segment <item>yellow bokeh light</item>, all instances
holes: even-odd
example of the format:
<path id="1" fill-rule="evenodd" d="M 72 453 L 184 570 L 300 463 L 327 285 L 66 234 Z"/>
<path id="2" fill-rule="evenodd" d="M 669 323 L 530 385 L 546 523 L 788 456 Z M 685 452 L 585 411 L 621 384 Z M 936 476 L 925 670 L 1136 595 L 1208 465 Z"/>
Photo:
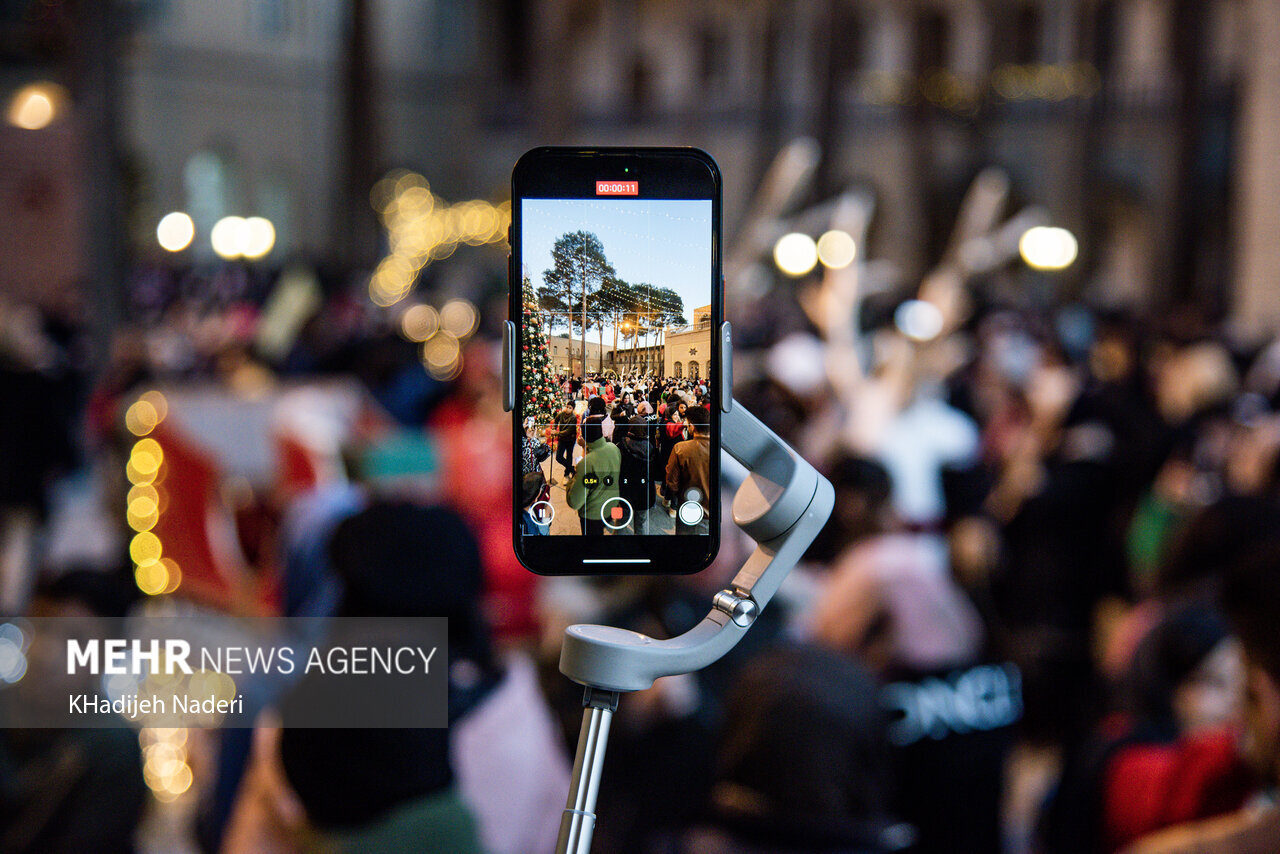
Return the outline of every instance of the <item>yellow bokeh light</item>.
<path id="1" fill-rule="evenodd" d="M 14 94 L 9 103 L 6 112 L 6 120 L 10 125 L 27 130 L 40 130 L 51 124 L 69 99 L 66 90 L 57 84 L 46 82 L 36 82 L 23 87 Z"/>
<path id="2" fill-rule="evenodd" d="M 195 233 L 195 227 L 192 218 L 185 212 L 176 211 L 166 214 L 159 222 L 156 229 L 157 241 L 162 248 L 170 252 L 179 252 L 186 249 L 194 239 Z"/>
<path id="3" fill-rule="evenodd" d="M 168 570 L 164 564 L 159 561 L 139 566 L 135 570 L 135 581 L 139 589 L 144 593 L 150 596 L 160 595 L 166 591 L 170 582 Z"/>
<path id="4" fill-rule="evenodd" d="M 473 333 L 478 324 L 478 313 L 475 306 L 470 302 L 464 299 L 454 299 L 447 302 L 440 311 L 440 326 L 457 339 L 465 339 Z"/>
<path id="5" fill-rule="evenodd" d="M 168 413 L 168 404 L 167 400 L 163 394 L 157 390 L 150 390 L 140 395 L 139 400 L 149 403 L 156 411 L 158 421 L 163 421 Z"/>
<path id="6" fill-rule="evenodd" d="M 1078 242 L 1074 235 L 1065 228 L 1047 226 L 1038 226 L 1028 229 L 1019 240 L 1019 251 L 1025 263 L 1034 269 L 1046 271 L 1054 271 L 1066 269 L 1076 260 L 1078 253 Z"/>
<path id="7" fill-rule="evenodd" d="M 136 486 L 153 484 L 156 480 L 159 471 L 154 469 L 145 473 L 136 467 L 132 456 L 126 465 L 126 476 L 130 483 Z"/>
<path id="8" fill-rule="evenodd" d="M 457 362 L 460 355 L 460 346 L 457 338 L 447 331 L 442 331 L 431 337 L 423 346 L 422 353 L 423 362 L 430 368 L 445 369 Z"/>
<path id="9" fill-rule="evenodd" d="M 125 413 L 125 424 L 127 429 L 136 436 L 145 436 L 153 430 L 160 420 L 155 408 L 149 401 L 139 399 L 132 404 Z"/>
<path id="10" fill-rule="evenodd" d="M 142 496 L 129 503 L 126 516 L 128 523 L 133 530 L 140 532 L 148 531 L 156 525 L 159 519 L 159 511 L 157 503 L 149 497 Z"/>
<path id="11" fill-rule="evenodd" d="M 823 234 L 817 241 L 816 248 L 818 258 L 824 266 L 834 269 L 840 269 L 848 266 L 856 258 L 856 244 L 851 235 L 841 230 L 832 230 Z"/>
<path id="12" fill-rule="evenodd" d="M 193 775 L 189 766 L 184 762 L 171 774 L 165 777 L 163 784 L 166 791 L 174 795 L 180 795 L 184 793 L 191 787 L 193 780 Z"/>
<path id="13" fill-rule="evenodd" d="M 789 276 L 798 277 L 808 273 L 818 264 L 818 253 L 816 244 L 810 236 L 800 233 L 789 233 L 779 239 L 774 248 L 774 260 L 779 269 Z"/>
<path id="14" fill-rule="evenodd" d="M 162 592 L 167 594 L 175 592 L 182 583 L 182 573 L 179 565 L 172 558 L 164 557 L 160 560 L 159 565 L 163 566 L 167 573 L 167 582 Z"/>
<path id="15" fill-rule="evenodd" d="M 150 484 L 135 485 L 128 491 L 126 502 L 130 507 L 136 500 L 144 498 L 152 501 L 159 509 L 160 501 L 160 497 L 159 490 L 154 486 Z"/>
<path id="16" fill-rule="evenodd" d="M 401 318 L 401 331 L 408 340 L 416 342 L 423 342 L 430 338 L 440 327 L 440 316 L 434 307 L 426 304 L 417 304 L 407 308 Z"/>
<path id="17" fill-rule="evenodd" d="M 217 255 L 226 260 L 237 258 L 244 254 L 248 239 L 248 229 L 244 218 L 237 216 L 228 216 L 221 219 L 214 225 L 210 235 L 211 245 Z"/>
<path id="18" fill-rule="evenodd" d="M 154 479 L 163 461 L 164 456 L 160 445 L 154 438 L 142 438 L 133 446 L 128 466 L 145 477 L 149 476 Z M 133 481 L 136 485 L 139 481 Z"/>
<path id="19" fill-rule="evenodd" d="M 139 533 L 133 538 L 130 544 L 130 555 L 134 563 L 141 567 L 158 564 L 162 555 L 162 543 L 154 533 L 148 531 Z M 162 589 L 167 583 L 167 579 L 158 586 Z"/>
<path id="20" fill-rule="evenodd" d="M 244 230 L 243 243 L 241 247 L 242 254 L 247 258 L 256 260 L 265 257 L 274 246 L 276 238 L 276 231 L 271 221 L 265 218 L 256 216 L 247 218 L 244 222 Z"/>

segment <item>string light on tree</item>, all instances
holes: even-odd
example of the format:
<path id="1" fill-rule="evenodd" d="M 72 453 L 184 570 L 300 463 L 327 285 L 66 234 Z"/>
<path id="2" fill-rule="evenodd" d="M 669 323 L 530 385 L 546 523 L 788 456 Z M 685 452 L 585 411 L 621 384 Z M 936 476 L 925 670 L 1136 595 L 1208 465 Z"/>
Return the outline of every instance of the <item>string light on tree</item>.
<path id="1" fill-rule="evenodd" d="M 521 352 L 517 354 L 521 365 L 521 379 L 524 395 L 523 416 L 539 424 L 550 423 L 556 408 L 555 382 L 539 307 L 530 279 L 526 274 L 522 284 L 522 332 L 520 344 Z"/>

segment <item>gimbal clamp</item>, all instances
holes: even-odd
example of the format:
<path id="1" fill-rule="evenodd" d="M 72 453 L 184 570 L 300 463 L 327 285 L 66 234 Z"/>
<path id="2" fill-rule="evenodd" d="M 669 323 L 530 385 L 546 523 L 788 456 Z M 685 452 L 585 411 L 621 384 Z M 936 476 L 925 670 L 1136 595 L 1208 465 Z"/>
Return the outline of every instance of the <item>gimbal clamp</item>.
<path id="1" fill-rule="evenodd" d="M 558 854 L 588 854 L 595 823 L 595 807 L 610 723 L 621 693 L 646 689 L 659 677 L 691 673 L 714 663 L 738 643 L 825 524 L 835 504 L 832 485 L 772 431 L 731 398 L 731 343 L 729 323 L 721 325 L 721 362 L 723 368 L 722 449 L 746 468 L 748 475 L 738 488 L 732 504 L 733 521 L 758 545 L 727 588 L 713 596 L 711 611 L 696 627 L 674 638 L 660 641 L 634 631 L 600 625 L 573 625 L 566 629 L 560 662 L 561 673 L 585 687 L 584 716 L 575 758 L 573 778 L 557 844 Z M 514 404 L 514 326 L 508 322 L 504 337 L 504 387 L 509 410 Z"/>

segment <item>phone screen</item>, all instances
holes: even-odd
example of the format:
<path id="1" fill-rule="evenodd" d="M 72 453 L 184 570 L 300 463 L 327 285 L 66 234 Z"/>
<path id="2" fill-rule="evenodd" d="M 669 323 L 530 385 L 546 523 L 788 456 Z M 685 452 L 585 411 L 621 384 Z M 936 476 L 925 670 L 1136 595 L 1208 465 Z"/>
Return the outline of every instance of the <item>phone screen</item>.
<path id="1" fill-rule="evenodd" d="M 718 183 L 681 182 L 661 157 L 633 150 L 626 155 L 582 157 L 569 169 L 549 168 L 567 178 L 550 193 L 528 192 L 513 199 L 512 291 L 518 290 L 518 432 L 520 465 L 517 550 L 530 568 L 546 572 L 689 572 L 701 567 L 714 550 L 713 524 L 718 523 L 719 328 Z"/>

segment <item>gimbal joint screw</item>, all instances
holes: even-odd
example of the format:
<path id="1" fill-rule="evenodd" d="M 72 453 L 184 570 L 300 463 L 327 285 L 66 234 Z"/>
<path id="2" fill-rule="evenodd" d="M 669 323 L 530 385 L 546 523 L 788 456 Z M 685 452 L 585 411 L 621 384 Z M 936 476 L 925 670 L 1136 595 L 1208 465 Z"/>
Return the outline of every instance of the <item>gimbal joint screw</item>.
<path id="1" fill-rule="evenodd" d="M 718 610 L 728 615 L 735 624 L 744 628 L 748 627 L 753 623 L 759 612 L 759 608 L 753 599 L 742 596 L 731 590 L 722 590 L 713 597 L 713 606 Z"/>

